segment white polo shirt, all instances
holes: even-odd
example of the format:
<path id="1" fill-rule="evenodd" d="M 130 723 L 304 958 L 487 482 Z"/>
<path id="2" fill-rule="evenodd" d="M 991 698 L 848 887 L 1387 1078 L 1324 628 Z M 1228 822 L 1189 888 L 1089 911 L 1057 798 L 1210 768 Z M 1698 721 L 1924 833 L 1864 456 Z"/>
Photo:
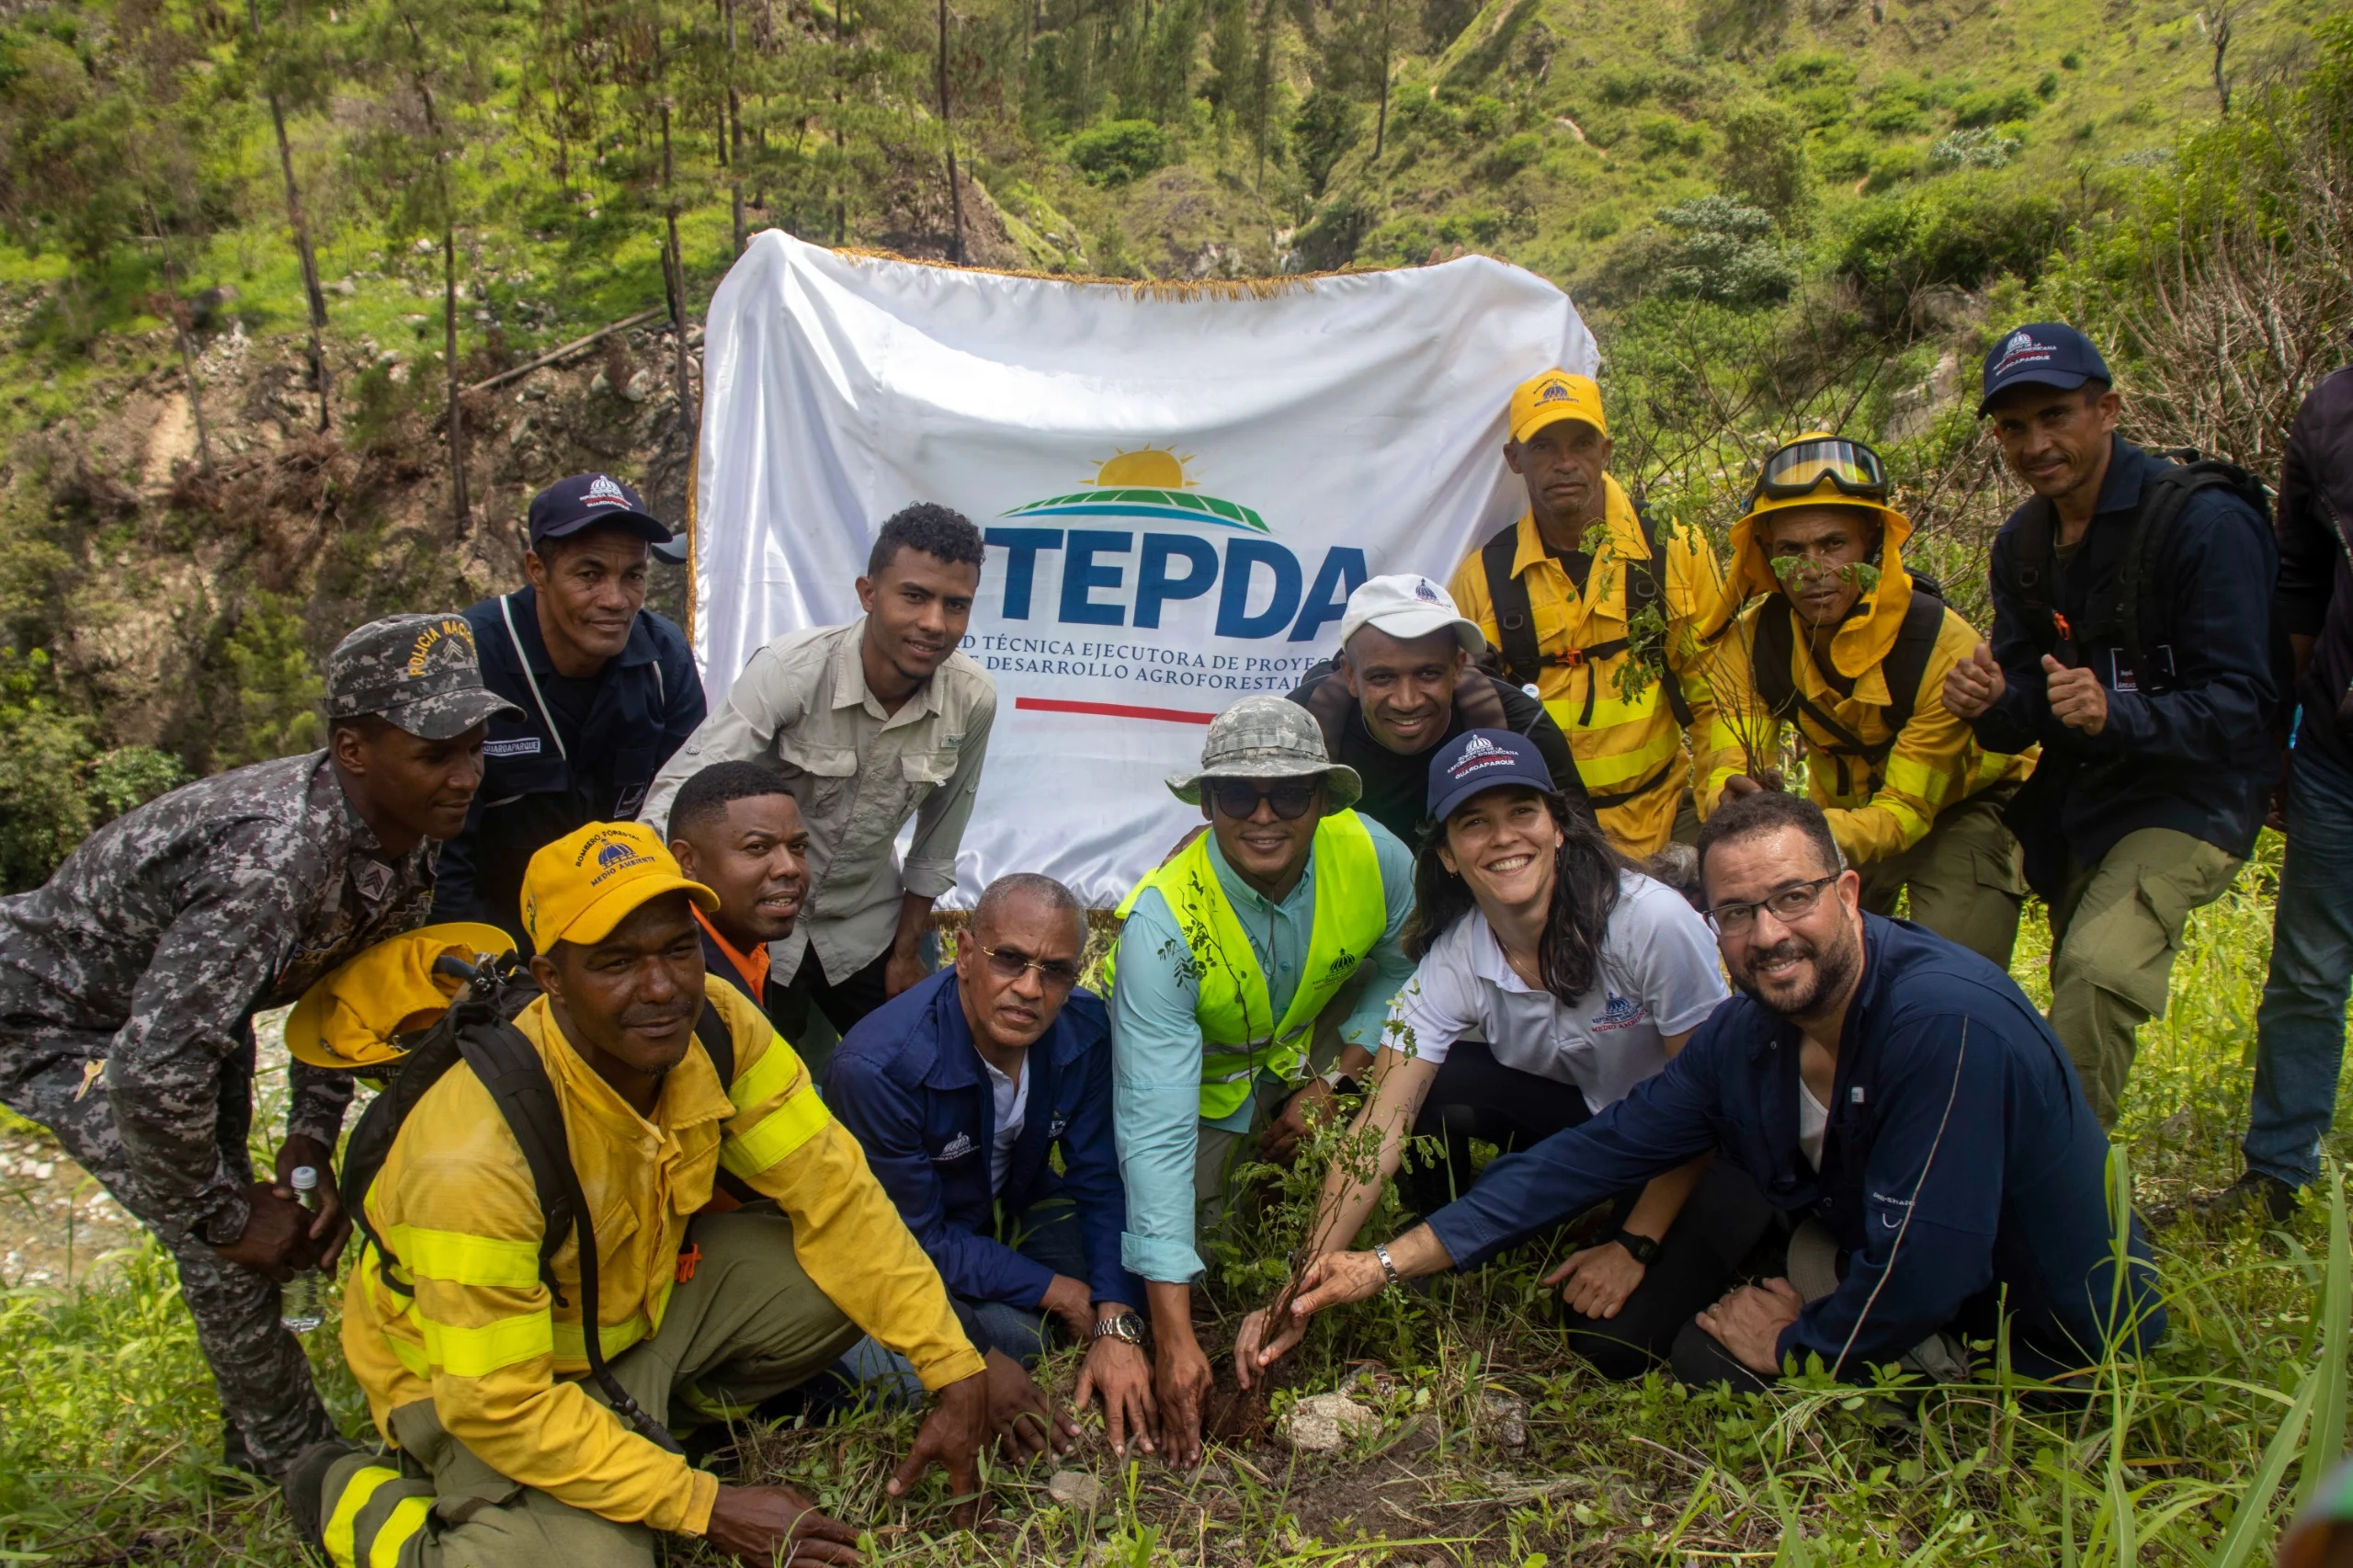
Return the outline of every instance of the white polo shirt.
<path id="1" fill-rule="evenodd" d="M 1501 1064 L 1576 1086 L 1595 1111 L 1614 1101 L 1666 1065 L 1664 1038 L 1693 1029 L 1728 995 L 1714 941 L 1703 920 L 1674 889 L 1628 870 L 1602 946 L 1597 985 L 1572 1006 L 1546 990 L 1529 987 L 1513 971 L 1486 920 L 1474 907 L 1441 935 L 1392 1005 L 1381 1044 L 1425 1061 L 1442 1063 L 1457 1040 L 1483 1040 Z"/>

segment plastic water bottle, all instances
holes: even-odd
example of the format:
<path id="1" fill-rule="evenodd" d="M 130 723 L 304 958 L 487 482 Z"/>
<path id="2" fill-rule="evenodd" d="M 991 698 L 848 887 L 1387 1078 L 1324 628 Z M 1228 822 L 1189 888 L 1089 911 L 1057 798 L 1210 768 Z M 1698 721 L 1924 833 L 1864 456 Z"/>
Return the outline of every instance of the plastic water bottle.
<path id="1" fill-rule="evenodd" d="M 297 1271 L 292 1279 L 281 1288 L 281 1322 L 284 1327 L 299 1335 L 317 1330 L 323 1321 L 326 1281 L 320 1270 L 310 1268 Z M 291 1173 L 290 1183 L 305 1210 L 315 1208 L 314 1195 L 318 1183 L 318 1173 L 313 1166 L 297 1166 Z"/>

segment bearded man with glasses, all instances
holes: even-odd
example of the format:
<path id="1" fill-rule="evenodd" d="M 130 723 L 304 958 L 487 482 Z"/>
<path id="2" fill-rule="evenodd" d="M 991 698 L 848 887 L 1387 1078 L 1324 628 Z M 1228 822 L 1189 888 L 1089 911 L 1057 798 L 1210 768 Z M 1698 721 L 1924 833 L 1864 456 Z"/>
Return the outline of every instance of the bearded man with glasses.
<path id="1" fill-rule="evenodd" d="M 968 1305 L 994 1348 L 1029 1366 L 1056 1330 L 1088 1347 L 1075 1396 L 1078 1405 L 1100 1394 L 1111 1444 L 1123 1454 L 1131 1438 L 1151 1447 L 1152 1386 L 1140 1317 L 1141 1286 L 1120 1264 L 1127 1209 L 1113 1138 L 1109 1027 L 1103 1001 L 1077 984 L 1088 929 L 1081 904 L 1066 886 L 1040 874 L 999 877 L 983 891 L 959 943 L 954 966 L 918 983 L 856 1024 L 827 1064 L 822 1097 L 864 1148 L 870 1166 L 954 1296 Z M 1027 1451 L 1063 1447 L 1076 1428 L 1058 1414 L 1043 1413 L 1019 1428 Z M 912 1367 L 859 1366 L 861 1374 L 912 1373 Z"/>
<path id="2" fill-rule="evenodd" d="M 1213 1376 L 1190 1324 L 1190 1283 L 1203 1269 L 1196 1239 L 1222 1223 L 1233 1169 L 1250 1156 L 1280 1163 L 1293 1158 L 1312 1116 L 1337 1116 L 1334 1099 L 1370 1065 L 1390 1000 L 1414 968 L 1400 940 L 1414 901 L 1412 855 L 1389 830 L 1350 810 L 1363 790 L 1356 770 L 1332 762 L 1314 718 L 1284 697 L 1245 697 L 1211 723 L 1199 770 L 1168 778 L 1170 790 L 1209 823 L 1126 899 L 1111 994 L 1117 1133 L 1130 1212 L 1121 1261 L 1147 1283 L 1163 1458 L 1188 1466 L 1200 1455 L 1200 1411 Z"/>
<path id="3" fill-rule="evenodd" d="M 1820 806 L 1795 795 L 1760 791 L 1723 802 L 1699 835 L 1700 878 L 1724 966 L 1739 994 L 1721 1005 L 1664 1068 L 1579 1124 L 1490 1163 L 1470 1192 L 1403 1235 L 1365 1252 L 1330 1253 L 1310 1264 L 1290 1311 L 1295 1322 L 1415 1276 L 1475 1266 L 1605 1199 L 1708 1153 L 1745 1173 L 1792 1227 L 1783 1272 L 1733 1290 L 1679 1330 L 1671 1357 L 1678 1379 L 1754 1391 L 1815 1360 L 1835 1378 L 1867 1385 L 1890 1364 L 1934 1381 L 1966 1378 L 1972 1351 L 2006 1331 L 2012 1372 L 2080 1389 L 2087 1368 L 2145 1351 L 2162 1337 L 2166 1319 L 2147 1244 L 2135 1220 L 2120 1247 L 2109 1201 L 2108 1142 L 2056 1035 L 2010 977 L 1982 958 L 1915 926 L 1866 914 Z"/>

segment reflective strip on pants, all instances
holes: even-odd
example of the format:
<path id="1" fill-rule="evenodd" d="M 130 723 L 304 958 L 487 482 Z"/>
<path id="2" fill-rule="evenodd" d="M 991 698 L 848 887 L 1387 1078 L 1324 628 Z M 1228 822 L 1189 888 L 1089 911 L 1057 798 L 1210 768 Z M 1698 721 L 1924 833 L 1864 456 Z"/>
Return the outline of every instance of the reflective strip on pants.
<path id="1" fill-rule="evenodd" d="M 323 1535 L 327 1555 L 336 1568 L 399 1568 L 404 1548 L 426 1527 L 435 1495 L 434 1483 L 425 1479 L 404 1478 L 396 1469 L 361 1458 L 338 1492 L 334 1489 L 330 1471 L 330 1506 Z"/>

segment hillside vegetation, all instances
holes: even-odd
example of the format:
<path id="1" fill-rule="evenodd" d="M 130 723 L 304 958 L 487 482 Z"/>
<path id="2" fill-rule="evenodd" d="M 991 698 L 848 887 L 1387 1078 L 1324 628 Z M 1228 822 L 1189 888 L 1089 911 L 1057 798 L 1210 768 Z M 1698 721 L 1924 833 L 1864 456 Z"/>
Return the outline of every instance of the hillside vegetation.
<path id="1" fill-rule="evenodd" d="M 1472 247 L 1518 262 L 1568 287 L 1601 335 L 1624 477 L 1694 525 L 1721 529 L 1761 440 L 1831 424 L 1893 443 L 1930 560 L 1970 602 L 1976 551 L 2006 493 L 1958 404 L 1986 334 L 2029 309 L 2080 314 L 2146 376 L 2127 378 L 2140 428 L 2270 467 L 2286 416 L 2346 324 L 2346 25 L 2320 0 L 2219 0 L 2200 9 L 2141 0 L 46 0 L 0 18 L 0 430 L 10 476 L 0 547 L 0 886 L 33 881 L 92 823 L 172 779 L 304 744 L 320 653 L 366 615 L 467 598 L 516 572 L 517 522 L 533 486 L 572 467 L 613 468 L 682 517 L 698 403 L 697 311 L 745 233 L 774 224 L 824 242 L 1071 275 L 1196 279 L 1420 262 Z M 551 348 L 622 320 L 631 324 L 560 367 L 480 387 Z M 2196 286 L 2212 266 L 2260 299 Z"/>

